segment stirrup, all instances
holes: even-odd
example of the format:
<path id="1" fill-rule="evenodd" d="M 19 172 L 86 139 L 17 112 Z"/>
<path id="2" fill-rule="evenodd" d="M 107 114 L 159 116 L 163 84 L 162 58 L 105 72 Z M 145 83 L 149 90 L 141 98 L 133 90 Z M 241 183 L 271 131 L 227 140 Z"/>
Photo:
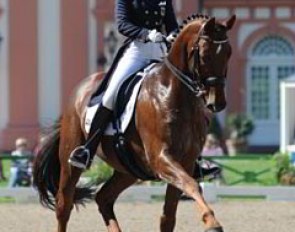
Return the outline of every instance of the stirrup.
<path id="1" fill-rule="evenodd" d="M 73 166 L 84 170 L 87 169 L 88 166 L 90 161 L 90 153 L 89 149 L 87 149 L 84 145 L 76 147 L 72 152 L 71 152 L 69 160 L 68 158 L 68 163 L 69 163 Z M 79 160 L 79 157 L 84 157 L 82 156 L 87 156 L 86 161 L 84 164 L 83 162 Z M 78 157 L 78 159 L 77 161 L 76 157 Z M 79 151 L 80 150 L 82 151 Z"/>

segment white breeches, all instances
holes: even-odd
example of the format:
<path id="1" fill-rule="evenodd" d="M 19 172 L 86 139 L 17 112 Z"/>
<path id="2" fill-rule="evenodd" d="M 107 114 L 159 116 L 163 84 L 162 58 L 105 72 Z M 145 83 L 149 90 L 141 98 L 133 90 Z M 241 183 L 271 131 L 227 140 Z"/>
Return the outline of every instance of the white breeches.
<path id="1" fill-rule="evenodd" d="M 116 95 L 117 97 L 118 90 L 122 83 L 132 74 L 138 71 L 147 65 L 152 60 L 157 60 L 161 61 L 164 56 L 163 51 L 166 53 L 166 47 L 164 43 L 144 43 L 137 41 L 133 41 L 130 45 L 126 50 L 120 60 L 110 79 L 109 84 L 103 96 L 102 101 L 103 106 L 107 107 L 108 109 L 113 110 L 115 105 Z"/>

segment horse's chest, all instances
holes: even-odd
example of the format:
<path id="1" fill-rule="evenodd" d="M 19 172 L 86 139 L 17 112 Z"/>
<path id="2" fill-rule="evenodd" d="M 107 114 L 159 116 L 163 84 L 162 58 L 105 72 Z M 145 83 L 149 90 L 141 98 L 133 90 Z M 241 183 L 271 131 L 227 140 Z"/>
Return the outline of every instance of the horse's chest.
<path id="1" fill-rule="evenodd" d="M 205 139 L 207 131 L 207 129 L 206 125 L 196 123 L 196 122 L 189 120 L 191 121 L 183 121 L 179 123 L 175 123 L 175 125 L 170 125 L 170 141 L 171 146 L 175 148 L 176 150 L 187 153 L 199 153 L 201 150 L 203 146 Z"/>

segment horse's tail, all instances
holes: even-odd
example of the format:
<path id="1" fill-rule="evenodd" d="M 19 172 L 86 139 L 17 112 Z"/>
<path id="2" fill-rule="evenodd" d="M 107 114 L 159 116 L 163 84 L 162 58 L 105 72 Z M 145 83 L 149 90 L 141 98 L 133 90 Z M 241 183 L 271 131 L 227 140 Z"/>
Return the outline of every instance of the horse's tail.
<path id="1" fill-rule="evenodd" d="M 55 197 L 57 193 L 59 184 L 60 174 L 59 148 L 60 140 L 60 124 L 57 122 L 52 131 L 46 137 L 45 141 L 39 145 L 34 164 L 33 169 L 33 184 L 36 188 L 38 192 L 40 202 L 42 205 L 51 209 L 54 209 L 55 205 Z"/>
<path id="2" fill-rule="evenodd" d="M 33 183 L 37 190 L 39 195 L 39 199 L 41 204 L 46 207 L 53 210 L 55 209 L 56 201 L 56 197 L 58 190 L 59 186 L 60 174 L 61 167 L 59 157 L 60 135 L 60 123 L 58 122 L 54 126 L 52 131 L 47 135 L 46 139 L 43 143 L 38 150 L 34 164 L 33 169 Z M 81 203 L 82 205 L 85 200 L 93 199 L 94 190 L 88 186 L 80 187 L 76 187 L 74 198 L 74 203 L 77 204 Z"/>

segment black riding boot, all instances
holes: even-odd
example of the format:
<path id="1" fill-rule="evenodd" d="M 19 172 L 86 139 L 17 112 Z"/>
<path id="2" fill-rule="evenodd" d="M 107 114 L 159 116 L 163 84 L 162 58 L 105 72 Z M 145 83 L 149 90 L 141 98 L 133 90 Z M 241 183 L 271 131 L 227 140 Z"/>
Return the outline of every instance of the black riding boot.
<path id="1" fill-rule="evenodd" d="M 212 179 L 216 178 L 217 176 L 221 174 L 221 168 L 217 167 L 218 166 L 212 167 L 206 167 L 206 168 L 201 166 L 199 162 L 195 162 L 195 167 L 194 171 L 193 176 L 196 180 L 201 180 L 205 178 Z"/>
<path id="2" fill-rule="evenodd" d="M 100 142 L 104 132 L 111 119 L 112 113 L 112 111 L 101 105 L 98 109 L 93 119 L 88 137 L 84 145 L 80 146 L 73 150 L 68 161 L 72 166 L 83 169 L 89 168 L 92 162 L 93 158 L 96 153 L 97 148 Z"/>

